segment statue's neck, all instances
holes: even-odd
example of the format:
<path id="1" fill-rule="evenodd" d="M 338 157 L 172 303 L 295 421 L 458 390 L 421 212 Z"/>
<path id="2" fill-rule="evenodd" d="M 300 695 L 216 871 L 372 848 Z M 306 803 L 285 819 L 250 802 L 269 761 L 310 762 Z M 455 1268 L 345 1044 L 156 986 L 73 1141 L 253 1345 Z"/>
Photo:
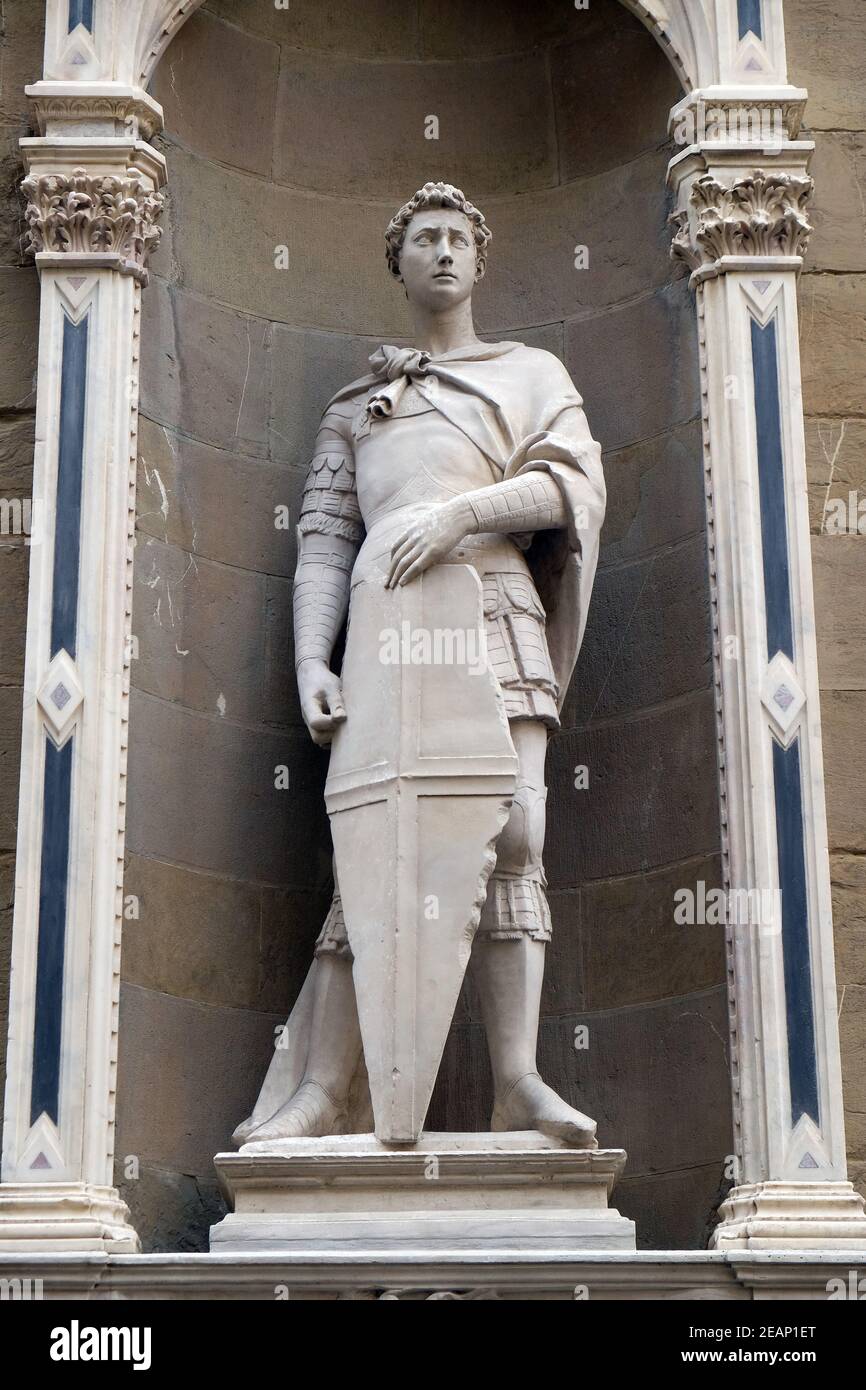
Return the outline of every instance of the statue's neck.
<path id="1" fill-rule="evenodd" d="M 470 300 L 465 303 L 435 314 L 413 305 L 413 313 L 415 328 L 415 346 L 435 356 L 441 355 L 459 348 L 477 346 L 480 341 L 475 331 Z"/>

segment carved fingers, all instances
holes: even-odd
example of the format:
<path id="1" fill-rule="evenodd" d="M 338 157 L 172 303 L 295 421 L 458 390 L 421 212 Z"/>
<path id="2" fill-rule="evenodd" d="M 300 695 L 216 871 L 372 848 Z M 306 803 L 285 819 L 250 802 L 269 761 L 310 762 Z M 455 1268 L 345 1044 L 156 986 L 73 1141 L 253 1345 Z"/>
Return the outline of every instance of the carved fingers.
<path id="1" fill-rule="evenodd" d="M 416 517 L 398 537 L 392 547 L 390 569 L 386 587 L 392 588 L 409 583 L 432 565 L 443 560 L 465 536 L 469 530 L 463 508 L 445 502 Z"/>
<path id="2" fill-rule="evenodd" d="M 302 662 L 298 669 L 298 685 L 303 717 L 314 743 L 321 747 L 330 746 L 335 728 L 347 718 L 340 679 L 323 663 L 316 660 Z"/>

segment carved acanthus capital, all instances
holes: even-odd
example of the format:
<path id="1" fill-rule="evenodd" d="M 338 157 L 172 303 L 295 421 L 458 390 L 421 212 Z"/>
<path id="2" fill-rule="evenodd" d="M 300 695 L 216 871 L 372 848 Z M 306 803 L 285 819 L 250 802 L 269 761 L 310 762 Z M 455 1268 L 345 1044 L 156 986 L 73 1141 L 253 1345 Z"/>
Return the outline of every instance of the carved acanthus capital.
<path id="1" fill-rule="evenodd" d="M 675 229 L 671 251 L 673 258 L 683 260 L 702 278 L 724 272 L 726 258 L 803 258 L 812 228 L 805 212 L 815 184 L 810 176 L 785 173 L 768 173 L 757 169 L 727 185 L 708 173 L 694 180 L 690 196 L 691 213 L 682 209 L 672 214 L 670 221 Z"/>
<path id="2" fill-rule="evenodd" d="M 120 272 L 131 275 L 143 284 L 147 283 L 146 261 L 159 242 L 162 230 L 157 224 L 164 202 L 163 195 L 153 189 L 139 169 L 130 166 L 123 177 L 103 173 L 92 175 L 79 166 L 69 174 L 30 174 L 21 184 L 26 197 L 27 249 L 35 253 L 50 252 L 97 258 L 110 256 Z"/>

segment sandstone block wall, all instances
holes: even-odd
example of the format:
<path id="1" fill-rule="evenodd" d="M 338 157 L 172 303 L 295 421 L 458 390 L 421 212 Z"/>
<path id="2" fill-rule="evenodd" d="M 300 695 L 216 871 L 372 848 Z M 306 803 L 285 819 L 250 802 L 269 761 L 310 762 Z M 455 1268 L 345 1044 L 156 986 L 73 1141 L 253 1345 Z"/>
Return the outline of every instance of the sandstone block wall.
<path id="1" fill-rule="evenodd" d="M 815 228 L 800 292 L 802 358 L 824 751 L 849 1177 L 866 1194 L 866 732 L 866 324 L 866 86 L 863 81 L 866 29 L 860 0 L 785 0 L 790 79 L 809 88 L 808 132 L 817 144 L 812 170 L 816 180 Z M 837 501 L 843 503 L 849 530 L 839 535 Z"/>

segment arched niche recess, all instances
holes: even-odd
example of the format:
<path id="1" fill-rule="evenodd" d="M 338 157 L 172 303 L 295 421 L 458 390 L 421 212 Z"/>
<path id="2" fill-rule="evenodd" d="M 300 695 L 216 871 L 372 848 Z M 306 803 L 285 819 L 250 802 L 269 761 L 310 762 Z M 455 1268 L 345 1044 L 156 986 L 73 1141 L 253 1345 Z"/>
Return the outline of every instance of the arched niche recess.
<path id="1" fill-rule="evenodd" d="M 480 331 L 549 348 L 569 365 L 604 453 L 610 500 L 593 610 L 562 730 L 550 745 L 547 865 L 556 932 L 549 959 L 539 1062 L 548 1079 L 599 1119 L 601 1140 L 629 1150 L 617 1201 L 647 1247 L 698 1248 L 718 1200 L 731 1140 L 723 931 L 673 923 L 675 889 L 720 882 L 720 835 L 695 312 L 686 281 L 670 261 L 664 172 L 671 154 L 666 127 L 686 69 L 620 0 L 594 0 L 587 11 L 550 2 L 294 4 L 285 12 L 248 0 L 209 0 L 172 39 L 157 66 L 152 89 L 165 109 L 170 178 L 165 235 L 144 301 L 139 483 L 126 889 L 141 900 L 141 918 L 124 934 L 119 1056 L 118 1182 L 146 1249 L 202 1247 L 219 1207 L 211 1161 L 254 1098 L 278 1027 L 302 980 L 327 897 L 330 844 L 321 799 L 325 767 L 301 725 L 293 681 L 290 604 L 294 533 L 274 526 L 275 508 L 296 508 L 319 412 L 333 390 L 359 373 L 378 342 L 408 340 L 404 300 L 385 272 L 381 233 L 392 211 L 428 177 L 454 180 L 484 209 L 496 239 L 477 307 Z M 461 1000 L 429 1118 L 433 1128 L 485 1128 L 491 1097 L 484 1042 L 471 985 Z M 139 1155 L 139 1179 L 126 1181 L 123 1158 Z"/>

